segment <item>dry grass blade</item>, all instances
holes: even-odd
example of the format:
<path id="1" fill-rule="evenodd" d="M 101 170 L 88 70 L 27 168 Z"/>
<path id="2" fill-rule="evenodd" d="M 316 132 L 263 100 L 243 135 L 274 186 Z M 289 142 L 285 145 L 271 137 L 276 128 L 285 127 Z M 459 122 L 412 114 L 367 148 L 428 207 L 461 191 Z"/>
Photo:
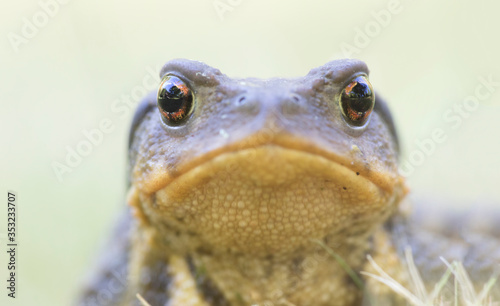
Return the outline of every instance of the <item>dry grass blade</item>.
<path id="1" fill-rule="evenodd" d="M 152 306 L 138 293 L 137 292 L 136 296 L 139 301 L 140 301 L 141 305 L 146 306 Z"/>
<path id="2" fill-rule="evenodd" d="M 367 258 L 371 265 L 380 275 L 377 275 L 363 271 L 361 274 L 371 277 L 384 284 L 391 288 L 392 290 L 401 295 L 409 302 L 413 305 L 421 306 L 425 306 L 425 303 L 418 299 L 419 298 L 410 292 L 410 291 L 388 275 L 380 266 L 378 266 L 370 255 L 368 255 Z"/>
<path id="3" fill-rule="evenodd" d="M 369 276 L 386 285 L 398 294 L 404 297 L 410 304 L 419 306 L 442 305 L 444 304 L 442 295 L 440 295 L 452 272 L 450 268 L 445 272 L 430 294 L 426 290 L 425 285 L 415 264 L 412 256 L 411 249 L 405 249 L 405 254 L 408 266 L 408 270 L 412 284 L 414 288 L 413 292 L 406 288 L 387 274 L 381 267 L 377 265 L 371 256 L 367 256 L 368 260 L 372 266 L 380 275 L 376 275 L 366 272 L 361 272 L 361 274 Z"/>
<path id="4" fill-rule="evenodd" d="M 460 296 L 460 300 L 464 305 L 479 306 L 485 306 L 498 305 L 498 303 L 492 301 L 489 295 L 491 290 L 495 284 L 499 276 L 492 276 L 483 286 L 481 291 L 478 295 L 475 290 L 472 282 L 462 263 L 455 261 L 450 264 L 445 259 L 441 258 L 441 259 L 451 270 L 455 277 L 455 305 L 458 305 L 458 299 Z"/>
<path id="5" fill-rule="evenodd" d="M 416 292 L 415 293 L 418 298 L 422 301 L 426 301 L 428 298 L 428 294 L 426 290 L 425 285 L 415 264 L 413 258 L 411 248 L 407 247 L 406 249 L 405 247 L 405 256 L 407 261 L 408 269 L 412 282 Z"/>
<path id="6" fill-rule="evenodd" d="M 478 302 L 483 303 L 487 303 L 487 300 L 489 296 L 489 293 L 495 284 L 498 278 L 499 277 L 494 277 L 492 276 L 488 281 L 483 287 L 483 288 L 479 294 L 478 297 Z"/>

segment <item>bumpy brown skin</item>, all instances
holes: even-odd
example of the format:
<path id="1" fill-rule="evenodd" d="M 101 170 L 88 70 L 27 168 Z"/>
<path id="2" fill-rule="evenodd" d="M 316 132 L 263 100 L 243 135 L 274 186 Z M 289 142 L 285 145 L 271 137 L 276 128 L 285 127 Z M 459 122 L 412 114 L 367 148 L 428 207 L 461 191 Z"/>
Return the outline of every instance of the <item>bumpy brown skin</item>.
<path id="1" fill-rule="evenodd" d="M 148 96 L 138 109 L 131 133 L 130 159 L 131 163 L 131 184 L 129 200 L 133 213 L 128 212 L 116 234 L 126 237 L 100 266 L 101 271 L 90 284 L 80 305 L 138 305 L 137 292 L 153 305 L 360 305 L 363 299 L 363 292 L 339 263 L 318 241 L 340 256 L 354 272 L 370 270 L 365 257 L 370 253 L 384 269 L 404 283 L 408 277 L 401 270 L 400 242 L 391 239 L 392 231 L 404 232 L 406 222 L 400 217 L 386 221 L 396 214 L 406 191 L 403 178 L 397 172 L 397 141 L 392 120 L 384 102 L 377 97 L 375 109 L 366 127 L 352 128 L 342 117 L 338 102 L 342 89 L 357 75 L 368 75 L 366 64 L 355 60 L 334 61 L 313 70 L 305 77 L 294 79 L 232 79 L 203 63 L 176 59 L 164 65 L 160 75 L 172 74 L 184 80 L 196 96 L 194 111 L 184 123 L 175 127 L 165 124 L 159 114 L 154 93 Z M 367 285 L 374 301 L 395 302 L 394 293 L 371 280 Z"/>

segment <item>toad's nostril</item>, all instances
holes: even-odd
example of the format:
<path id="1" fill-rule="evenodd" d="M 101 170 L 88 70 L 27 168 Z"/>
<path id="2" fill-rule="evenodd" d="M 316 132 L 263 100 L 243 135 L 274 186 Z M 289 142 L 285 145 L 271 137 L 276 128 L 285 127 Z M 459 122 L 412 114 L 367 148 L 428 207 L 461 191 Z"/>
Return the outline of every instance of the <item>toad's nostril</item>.
<path id="1" fill-rule="evenodd" d="M 281 108 L 281 112 L 284 116 L 297 115 L 305 112 L 306 108 L 303 102 L 303 100 L 299 95 L 295 94 L 290 94 L 290 95 L 282 100 L 280 104 Z"/>
<path id="2" fill-rule="evenodd" d="M 239 96 L 237 96 L 234 100 L 234 104 L 237 110 L 240 112 L 247 114 L 252 114 L 254 115 L 258 113 L 260 109 L 260 105 L 258 97 L 255 96 L 247 93 L 246 93 Z"/>

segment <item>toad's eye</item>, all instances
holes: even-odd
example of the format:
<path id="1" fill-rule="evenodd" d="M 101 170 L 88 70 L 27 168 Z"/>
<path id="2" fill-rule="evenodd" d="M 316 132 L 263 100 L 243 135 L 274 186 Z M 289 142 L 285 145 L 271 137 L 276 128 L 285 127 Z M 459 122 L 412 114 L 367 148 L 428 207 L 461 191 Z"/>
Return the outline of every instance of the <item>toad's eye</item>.
<path id="1" fill-rule="evenodd" d="M 347 123 L 356 127 L 361 127 L 367 123 L 371 113 L 375 104 L 375 96 L 371 85 L 366 76 L 358 76 L 351 81 L 342 91 L 339 101 L 341 111 Z"/>
<path id="2" fill-rule="evenodd" d="M 193 109 L 193 93 L 186 83 L 176 76 L 166 75 L 161 81 L 157 97 L 157 105 L 164 122 L 168 125 L 175 126 L 181 124 L 191 113 Z"/>

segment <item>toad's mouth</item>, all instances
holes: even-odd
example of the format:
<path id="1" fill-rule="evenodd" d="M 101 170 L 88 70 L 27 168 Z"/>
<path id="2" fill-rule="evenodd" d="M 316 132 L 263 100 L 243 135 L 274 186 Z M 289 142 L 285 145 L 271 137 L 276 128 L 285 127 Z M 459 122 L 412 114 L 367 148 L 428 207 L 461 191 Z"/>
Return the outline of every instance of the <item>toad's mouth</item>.
<path id="1" fill-rule="evenodd" d="M 211 180 L 218 181 L 212 188 L 232 187 L 234 191 L 242 187 L 247 189 L 256 188 L 272 189 L 290 185 L 296 182 L 306 182 L 311 178 L 315 178 L 316 184 L 305 187 L 313 192 L 317 188 L 334 188 L 345 193 L 355 193 L 358 198 L 370 199 L 388 191 L 376 184 L 371 180 L 348 167 L 318 155 L 302 151 L 282 147 L 275 145 L 265 145 L 254 148 L 245 149 L 234 152 L 227 152 L 219 155 L 177 177 L 161 190 L 161 194 L 166 196 L 172 201 L 182 201 L 192 190 L 204 185 L 208 185 Z M 324 182 L 326 186 L 319 186 L 320 181 Z"/>
<path id="2" fill-rule="evenodd" d="M 159 167 L 154 169 L 146 175 L 142 175 L 141 168 L 137 165 L 132 177 L 134 186 L 143 192 L 150 194 L 163 189 L 169 189 L 178 191 L 179 195 L 201 183 L 205 182 L 222 173 L 240 172 L 246 174 L 246 178 L 256 185 L 278 185 L 297 180 L 301 180 L 303 176 L 323 177 L 326 181 L 333 181 L 346 188 L 350 186 L 358 190 L 369 190 L 375 188 L 388 193 L 393 193 L 395 188 L 404 185 L 403 180 L 396 171 L 379 167 L 374 167 L 354 152 L 339 154 L 293 136 L 282 136 L 271 140 L 263 141 L 258 137 L 251 137 L 242 142 L 230 144 L 208 152 L 179 164 L 174 171 L 166 171 Z"/>

